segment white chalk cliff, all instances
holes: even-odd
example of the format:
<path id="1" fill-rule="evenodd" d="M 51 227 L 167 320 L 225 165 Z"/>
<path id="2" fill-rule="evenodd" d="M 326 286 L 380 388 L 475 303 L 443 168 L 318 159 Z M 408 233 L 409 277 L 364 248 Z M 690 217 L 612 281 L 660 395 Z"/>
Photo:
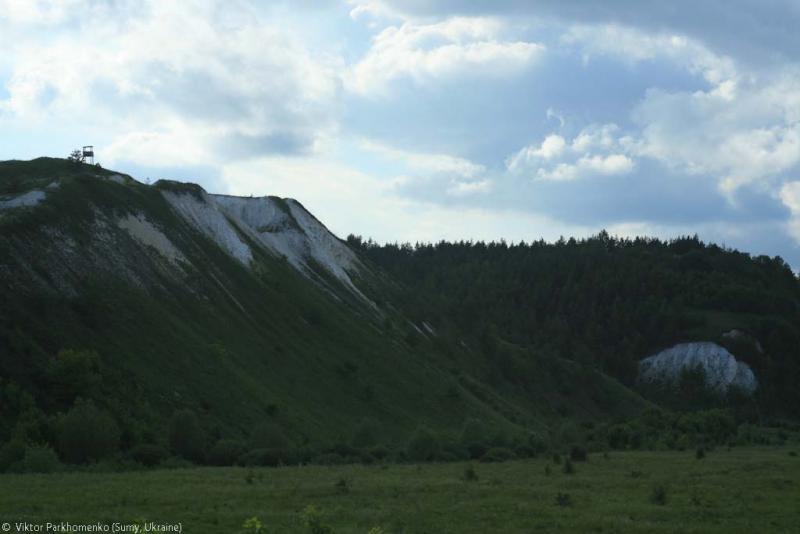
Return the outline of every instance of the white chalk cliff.
<path id="1" fill-rule="evenodd" d="M 677 383 L 683 370 L 690 370 L 701 368 L 705 375 L 706 385 L 711 389 L 722 392 L 733 386 L 752 394 L 758 388 L 758 383 L 754 374 L 747 364 L 739 361 L 725 348 L 712 342 L 693 342 L 679 344 L 650 356 L 640 361 L 639 368 L 639 381 L 652 382 Z"/>

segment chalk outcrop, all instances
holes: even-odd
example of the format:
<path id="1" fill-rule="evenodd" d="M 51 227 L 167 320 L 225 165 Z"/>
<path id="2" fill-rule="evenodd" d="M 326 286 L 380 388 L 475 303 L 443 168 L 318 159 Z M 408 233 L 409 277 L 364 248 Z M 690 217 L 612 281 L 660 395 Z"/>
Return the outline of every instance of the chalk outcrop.
<path id="1" fill-rule="evenodd" d="M 705 376 L 706 384 L 709 388 L 722 393 L 733 387 L 752 394 L 758 388 L 758 382 L 753 372 L 746 363 L 739 361 L 725 348 L 712 342 L 693 342 L 679 344 L 650 356 L 640 361 L 639 368 L 639 380 L 645 382 L 678 383 L 684 370 L 702 369 Z"/>

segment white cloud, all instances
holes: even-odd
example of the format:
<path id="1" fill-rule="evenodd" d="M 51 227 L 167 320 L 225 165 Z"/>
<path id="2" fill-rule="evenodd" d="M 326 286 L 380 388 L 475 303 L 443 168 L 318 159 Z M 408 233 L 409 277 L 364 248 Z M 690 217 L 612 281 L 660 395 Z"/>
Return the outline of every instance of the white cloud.
<path id="1" fill-rule="evenodd" d="M 626 137 L 620 138 L 615 135 L 619 129 L 615 124 L 586 126 L 569 144 L 561 135 L 553 134 L 547 135 L 540 145 L 532 145 L 525 147 L 507 159 L 506 166 L 511 173 L 533 175 L 537 180 L 556 181 L 570 181 L 598 175 L 610 176 L 630 173 L 634 167 L 634 161 L 623 153 L 630 140 Z"/>
<path id="2" fill-rule="evenodd" d="M 637 155 L 651 157 L 681 172 L 698 175 L 705 175 L 717 181 L 720 191 L 733 200 L 736 192 L 741 186 L 751 184 L 768 189 L 774 180 L 800 163 L 800 126 L 794 106 L 800 98 L 800 76 L 784 75 L 774 79 L 756 80 L 741 85 L 734 96 L 720 94 L 718 90 L 670 93 L 656 90 L 649 91 L 635 110 L 634 119 L 642 128 L 640 136 L 631 146 Z"/>
<path id="3" fill-rule="evenodd" d="M 478 76 L 503 76 L 520 70 L 531 64 L 544 50 L 544 45 L 530 42 L 497 40 L 501 37 L 504 24 L 496 18 L 467 18 L 459 17 L 431 24 L 421 24 L 406 20 L 399 26 L 389 26 L 373 38 L 372 46 L 364 57 L 350 69 L 345 78 L 346 87 L 352 91 L 363 95 L 385 93 L 393 81 L 406 77 L 418 84 L 425 84 L 429 81 L 463 75 Z"/>
<path id="4" fill-rule="evenodd" d="M 784 205 L 790 209 L 791 217 L 787 225 L 788 232 L 798 244 L 800 241 L 800 181 L 792 181 L 783 185 L 779 193 L 779 196 Z"/>
<path id="5" fill-rule="evenodd" d="M 706 81 L 716 87 L 725 84 L 728 91 L 733 89 L 738 76 L 733 60 L 728 57 L 716 54 L 699 42 L 679 34 L 665 33 L 649 33 L 630 27 L 609 24 L 605 25 L 579 25 L 571 27 L 560 39 L 563 44 L 580 46 L 585 61 L 590 61 L 593 56 L 611 56 L 631 63 L 657 59 L 666 59 L 679 65 L 696 74 L 702 75 Z"/>
<path id="6" fill-rule="evenodd" d="M 493 181 L 487 176 L 487 170 L 485 166 L 473 162 L 467 159 L 444 154 L 431 154 L 406 151 L 378 143 L 363 140 L 358 146 L 362 149 L 381 156 L 387 160 L 399 163 L 403 166 L 403 170 L 415 175 L 405 174 L 395 179 L 396 186 L 405 186 L 425 184 L 432 185 L 435 189 L 438 184 L 444 184 L 444 194 L 453 197 L 465 197 L 475 195 L 485 194 L 493 189 Z"/>
<path id="7" fill-rule="evenodd" d="M 352 232 L 370 236 L 380 241 L 422 241 L 433 242 L 443 239 L 456 240 L 466 238 L 492 240 L 506 239 L 510 241 L 544 239 L 553 240 L 562 235 L 586 236 L 592 233 L 593 229 L 558 222 L 547 217 L 522 211 L 456 206 L 444 206 L 398 195 L 393 182 L 383 181 L 321 155 L 307 158 L 288 158 L 284 157 L 264 158 L 224 166 L 223 177 L 229 188 L 227 193 L 241 195 L 257 195 L 270 194 L 297 198 L 335 233 L 342 236 Z"/>
<path id="8" fill-rule="evenodd" d="M 228 156 L 246 157 L 251 153 L 308 151 L 335 129 L 335 105 L 340 85 L 337 60 L 309 52 L 286 28 L 264 19 L 246 4 L 207 0 L 189 3 L 152 1 L 114 4 L 87 2 L 72 7 L 72 11 L 85 9 L 86 18 L 49 39 L 40 39 L 38 31 L 25 32 L 25 39 L 7 52 L 14 56 L 5 99 L 0 101 L 0 119 L 13 117 L 30 123 L 75 122 L 114 132 L 103 150 L 109 149 L 103 163 L 127 160 L 148 165 L 154 152 L 163 164 L 182 165 L 190 154 L 201 159 L 193 164 L 215 163 Z M 54 3 L 40 2 L 39 11 L 60 13 Z M 27 10 L 16 10 L 16 18 L 30 16 Z"/>
<path id="9" fill-rule="evenodd" d="M 665 33 L 649 34 L 637 29 L 610 25 L 572 27 L 562 38 L 562 43 L 579 45 L 585 57 L 605 55 L 634 63 L 649 60 L 667 60 L 703 77 L 709 86 L 704 90 L 673 92 L 652 88 L 634 109 L 633 118 L 642 131 L 625 143 L 631 153 L 637 156 L 653 158 L 680 172 L 707 176 L 717 182 L 720 191 L 735 203 L 735 192 L 744 185 L 754 184 L 765 189 L 782 173 L 800 163 L 800 75 L 796 66 L 785 66 L 778 71 L 756 73 L 742 69 L 732 58 L 715 53 L 698 41 L 681 35 Z"/>
<path id="10" fill-rule="evenodd" d="M 466 178 L 473 178 L 486 172 L 486 168 L 467 159 L 444 154 L 436 154 L 413 152 L 399 149 L 383 144 L 363 139 L 359 146 L 363 149 L 383 156 L 389 159 L 401 162 L 412 169 L 432 173 L 439 173 L 454 174 Z"/>

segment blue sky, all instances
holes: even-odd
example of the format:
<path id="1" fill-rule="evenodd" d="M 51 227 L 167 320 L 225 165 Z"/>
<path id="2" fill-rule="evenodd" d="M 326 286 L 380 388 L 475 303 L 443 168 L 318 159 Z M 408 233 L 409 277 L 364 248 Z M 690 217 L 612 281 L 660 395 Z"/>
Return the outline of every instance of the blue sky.
<path id="1" fill-rule="evenodd" d="M 297 198 L 338 234 L 356 233 L 383 241 L 432 241 L 442 239 L 500 239 L 512 241 L 590 235 L 604 228 L 618 236 L 699 234 L 702 238 L 758 254 L 779 255 L 800 268 L 800 63 L 800 4 L 792 1 L 720 1 L 693 2 L 509 0 L 396 0 L 294 1 L 0 0 L 0 160 L 64 155 L 82 144 L 94 144 L 101 164 L 146 179 L 171 178 L 198 182 L 211 192 L 248 195 L 272 194 Z"/>

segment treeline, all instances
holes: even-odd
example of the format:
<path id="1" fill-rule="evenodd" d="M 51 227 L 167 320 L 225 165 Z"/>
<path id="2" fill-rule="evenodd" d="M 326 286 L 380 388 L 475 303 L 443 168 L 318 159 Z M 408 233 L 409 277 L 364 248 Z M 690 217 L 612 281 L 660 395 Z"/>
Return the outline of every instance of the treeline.
<path id="1" fill-rule="evenodd" d="M 495 336 L 511 343 L 595 366 L 633 387 L 639 359 L 681 341 L 710 340 L 733 346 L 732 342 L 721 337 L 725 329 L 739 328 L 758 340 L 758 349 L 728 346 L 736 356 L 750 364 L 763 386 L 759 395 L 767 413 L 800 414 L 800 390 L 795 386 L 800 380 L 800 281 L 780 257 L 754 256 L 700 241 L 696 235 L 666 241 L 652 238 L 622 239 L 603 232 L 590 238 L 516 243 L 471 241 L 383 245 L 351 235 L 347 243 L 404 284 L 396 297 L 411 317 L 475 342 Z"/>
<path id="2" fill-rule="evenodd" d="M 403 442 L 388 442 L 379 423 L 365 418 L 353 429 L 350 437 L 331 444 L 298 443 L 291 439 L 278 421 L 268 418 L 253 426 L 248 436 L 221 437 L 205 426 L 193 410 L 181 409 L 174 412 L 163 432 L 140 437 L 135 443 L 122 438 L 131 422 L 88 399 L 77 398 L 69 410 L 48 417 L 30 405 L 0 443 L 0 472 L 30 472 L 45 473 L 67 470 L 118 471 L 152 468 L 176 468 L 197 465 L 228 466 L 270 466 L 315 464 L 319 465 L 464 461 L 501 462 L 506 460 L 532 458 L 545 454 L 558 458 L 562 455 L 584 462 L 588 454 L 616 450 L 710 450 L 717 446 L 764 445 L 784 445 L 800 428 L 796 425 L 767 429 L 736 421 L 733 413 L 717 409 L 683 414 L 653 408 L 634 418 L 599 423 L 564 419 L 561 424 L 547 431 L 513 432 L 488 425 L 479 419 L 467 418 L 460 431 L 444 431 L 421 426 Z"/>

